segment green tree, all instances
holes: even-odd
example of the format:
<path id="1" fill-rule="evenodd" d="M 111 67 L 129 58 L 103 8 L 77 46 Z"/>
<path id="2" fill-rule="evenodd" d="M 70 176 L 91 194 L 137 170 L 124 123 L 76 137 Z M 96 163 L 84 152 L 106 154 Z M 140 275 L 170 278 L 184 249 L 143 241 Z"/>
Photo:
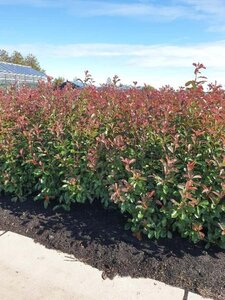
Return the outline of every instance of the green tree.
<path id="1" fill-rule="evenodd" d="M 2 49 L 0 49 L 0 61 L 17 64 L 28 66 L 29 66 L 38 71 L 46 73 L 45 72 L 45 70 L 41 68 L 39 63 L 36 57 L 32 54 L 28 54 L 27 56 L 23 56 L 19 51 L 14 51 L 10 56 L 9 54 L 6 50 Z"/>
<path id="2" fill-rule="evenodd" d="M 53 80 L 53 84 L 55 87 L 59 87 L 64 81 L 65 83 L 65 78 L 63 77 L 58 77 Z"/>
<path id="3" fill-rule="evenodd" d="M 16 51 L 14 51 L 11 56 L 10 58 L 10 62 L 15 64 L 19 64 L 24 65 L 24 58 L 20 52 Z"/>
<path id="4" fill-rule="evenodd" d="M 3 49 L 0 49 L 0 61 L 7 62 L 11 61 L 10 60 L 10 57 L 7 51 Z"/>
<path id="5" fill-rule="evenodd" d="M 24 59 L 24 65 L 26 65 L 31 67 L 36 70 L 41 72 L 45 72 L 46 71 L 41 68 L 39 63 L 36 57 L 32 54 L 28 54 Z"/>

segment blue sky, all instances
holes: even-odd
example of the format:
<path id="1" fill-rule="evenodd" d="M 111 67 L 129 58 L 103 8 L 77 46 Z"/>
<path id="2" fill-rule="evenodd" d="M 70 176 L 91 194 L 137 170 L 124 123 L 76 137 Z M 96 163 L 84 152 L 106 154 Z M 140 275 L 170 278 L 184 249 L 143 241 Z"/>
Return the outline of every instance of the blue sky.
<path id="1" fill-rule="evenodd" d="M 24 54 L 33 53 L 50 76 L 56 77 L 61 76 L 71 80 L 76 77 L 84 78 L 84 71 L 89 70 L 97 84 L 106 82 L 107 78 L 116 74 L 120 77 L 122 82 L 130 84 L 135 80 L 140 84 L 146 83 L 157 87 L 168 84 L 176 87 L 184 85 L 186 81 L 193 78 L 192 62 L 202 62 L 207 68 L 204 75 L 208 76 L 209 82 L 218 82 L 225 86 L 225 0 L 139 0 L 110 0 L 106 1 L 98 0 L 0 0 L 0 49 L 7 49 L 10 54 L 13 50 L 17 50 Z"/>

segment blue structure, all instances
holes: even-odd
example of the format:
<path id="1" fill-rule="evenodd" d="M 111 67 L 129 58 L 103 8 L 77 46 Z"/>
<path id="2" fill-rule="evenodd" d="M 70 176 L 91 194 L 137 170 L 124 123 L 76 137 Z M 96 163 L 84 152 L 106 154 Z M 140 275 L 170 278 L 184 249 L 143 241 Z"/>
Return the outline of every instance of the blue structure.
<path id="1" fill-rule="evenodd" d="M 25 66 L 11 63 L 1 62 L 0 60 L 0 87 L 3 86 L 3 87 L 7 86 L 12 85 L 20 86 L 25 84 L 26 85 L 33 86 L 37 85 L 38 81 L 42 80 L 46 81 L 47 80 L 47 76 L 43 73 L 36 70 L 28 66 Z"/>

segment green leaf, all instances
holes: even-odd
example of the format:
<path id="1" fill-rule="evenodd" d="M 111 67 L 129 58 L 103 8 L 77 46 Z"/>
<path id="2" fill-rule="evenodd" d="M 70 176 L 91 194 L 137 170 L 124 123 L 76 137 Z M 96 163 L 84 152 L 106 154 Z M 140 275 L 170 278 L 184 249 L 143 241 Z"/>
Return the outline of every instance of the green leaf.
<path id="1" fill-rule="evenodd" d="M 199 206 L 202 206 L 200 207 L 206 208 L 209 204 L 209 203 L 206 199 L 205 201 L 201 201 L 199 204 Z"/>
<path id="2" fill-rule="evenodd" d="M 187 216 L 185 212 L 183 211 L 182 210 L 181 216 L 181 220 L 185 220 Z"/>
<path id="3" fill-rule="evenodd" d="M 154 231 L 151 230 L 150 232 L 149 230 L 147 235 L 149 239 L 152 239 L 154 235 Z"/>
<path id="4" fill-rule="evenodd" d="M 176 218 L 178 215 L 178 211 L 174 210 L 173 210 L 171 214 L 172 219 L 173 218 Z"/>

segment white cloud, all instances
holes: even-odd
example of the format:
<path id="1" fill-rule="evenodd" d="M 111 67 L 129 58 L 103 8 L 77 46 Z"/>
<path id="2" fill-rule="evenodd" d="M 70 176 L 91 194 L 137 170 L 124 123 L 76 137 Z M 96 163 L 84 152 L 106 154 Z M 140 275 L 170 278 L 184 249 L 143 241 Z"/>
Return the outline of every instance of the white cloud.
<path id="1" fill-rule="evenodd" d="M 178 3 L 182 3 L 188 5 L 189 5 L 194 8 L 196 12 L 201 12 L 205 14 L 214 15 L 218 17 L 219 16 L 224 18 L 225 12 L 225 1 L 223 0 L 183 0 L 179 0 Z"/>
<path id="2" fill-rule="evenodd" d="M 146 17 L 150 17 L 150 16 L 154 19 L 172 20 L 181 17 L 185 16 L 187 13 L 187 9 L 181 6 L 176 6 L 153 4 L 147 2 L 125 3 L 122 2 L 118 3 L 111 1 L 77 1 L 73 7 L 71 0 L 70 4 L 70 8 L 72 11 L 72 13 L 85 16 L 112 16 L 133 17 L 137 17 L 141 16 Z M 188 13 L 192 13 L 189 10 Z"/>
<path id="3" fill-rule="evenodd" d="M 148 45 L 112 44 L 70 44 L 64 45 L 42 44 L 36 45 L 32 44 L 10 45 L 0 45 L 0 48 L 5 49 L 10 52 L 16 49 L 25 54 L 32 53 L 39 57 L 54 58 L 68 58 L 91 57 L 100 57 L 104 58 L 123 57 L 124 63 L 144 67 L 186 67 L 196 61 L 201 61 L 210 67 L 225 68 L 225 40 L 224 40 L 212 43 L 205 43 L 194 45 L 187 45 L 185 46 L 161 44 L 155 45 Z"/>
<path id="4" fill-rule="evenodd" d="M 161 44 L 162 45 L 150 45 L 108 44 L 79 44 L 57 45 L 48 44 L 36 45 L 31 44 L 9 45 L 0 44 L 0 49 L 5 49 L 10 53 L 16 49 L 24 55 L 32 53 L 37 57 L 43 67 L 53 76 L 64 76 L 72 80 L 76 76 L 83 76 L 83 71 L 87 69 L 94 72 L 93 75 L 97 82 L 104 82 L 108 76 L 112 76 L 117 74 L 125 79 L 126 83 L 130 83 L 134 80 L 155 84 L 153 86 L 158 86 L 164 83 L 178 86 L 184 84 L 193 74 L 192 62 L 202 62 L 208 69 L 203 73 L 212 81 L 218 80 L 224 84 L 225 72 L 225 40 L 212 43 L 207 43 L 203 44 L 182 46 Z"/>
<path id="5" fill-rule="evenodd" d="M 225 0 L 169 0 L 164 2 L 167 4 L 157 3 L 157 1 L 138 0 L 130 2 L 108 0 L 110 1 L 92 0 L 17 0 L 0 0 L 0 5 L 20 5 L 34 7 L 45 8 L 49 7 L 54 8 L 60 8 L 67 11 L 67 13 L 83 17 L 100 17 L 104 16 L 117 17 L 138 17 L 150 21 L 170 22 L 179 19 L 203 20 L 209 24 L 209 28 L 213 26 L 215 31 L 216 26 L 219 21 L 221 26 L 225 25 L 224 17 L 225 13 Z"/>
<path id="6" fill-rule="evenodd" d="M 222 33 L 225 32 L 225 24 L 223 25 L 221 25 L 217 24 L 219 25 L 214 25 L 209 27 L 208 30 L 210 32 L 218 32 Z"/>
<path id="7" fill-rule="evenodd" d="M 0 5 L 22 5 L 38 7 L 42 7 L 57 6 L 61 5 L 63 3 L 60 1 L 58 2 L 54 0 L 0 0 Z"/>
<path id="8" fill-rule="evenodd" d="M 31 6 L 50 7 L 54 6 L 67 8 L 75 13 L 83 15 L 103 16 L 150 16 L 165 17 L 170 19 L 184 17 L 199 17 L 199 13 L 206 14 L 220 16 L 224 17 L 225 13 L 225 0 L 171 0 L 165 1 L 166 4 L 158 4 L 157 1 L 137 0 L 130 3 L 119 1 L 119 2 L 111 0 L 110 1 L 92 0 L 21 0 L 0 0 L 0 5 L 24 5 Z"/>
<path id="9" fill-rule="evenodd" d="M 182 5 L 174 5 L 170 4 L 170 1 L 165 5 L 155 3 L 148 1 L 138 1 L 130 3 L 125 2 L 121 1 L 119 2 L 111 0 L 112 1 L 90 0 L 24 0 L 0 0 L 0 5 L 22 5 L 40 7 L 60 7 L 75 15 L 82 16 L 109 16 L 132 17 L 152 17 L 148 20 L 166 21 L 170 21 L 179 18 L 200 18 L 200 15 L 196 16 L 192 13 L 192 11 L 189 7 Z"/>
<path id="10" fill-rule="evenodd" d="M 209 67 L 225 68 L 225 41 L 220 42 L 214 43 L 203 44 L 192 46 L 156 46 L 153 48 L 146 49 L 146 53 L 142 55 L 144 56 L 135 57 L 131 60 L 131 64 L 144 67 L 186 67 L 190 66 L 194 62 L 202 62 Z"/>
<path id="11" fill-rule="evenodd" d="M 225 1 L 223 0 L 174 0 L 176 4 L 183 5 L 192 10 L 195 16 L 200 15 L 201 15 L 202 20 L 203 18 L 205 22 L 207 22 L 208 31 L 219 32 L 223 31 L 220 27 L 224 28 L 225 24 L 225 18 L 224 20 L 225 12 Z"/>

